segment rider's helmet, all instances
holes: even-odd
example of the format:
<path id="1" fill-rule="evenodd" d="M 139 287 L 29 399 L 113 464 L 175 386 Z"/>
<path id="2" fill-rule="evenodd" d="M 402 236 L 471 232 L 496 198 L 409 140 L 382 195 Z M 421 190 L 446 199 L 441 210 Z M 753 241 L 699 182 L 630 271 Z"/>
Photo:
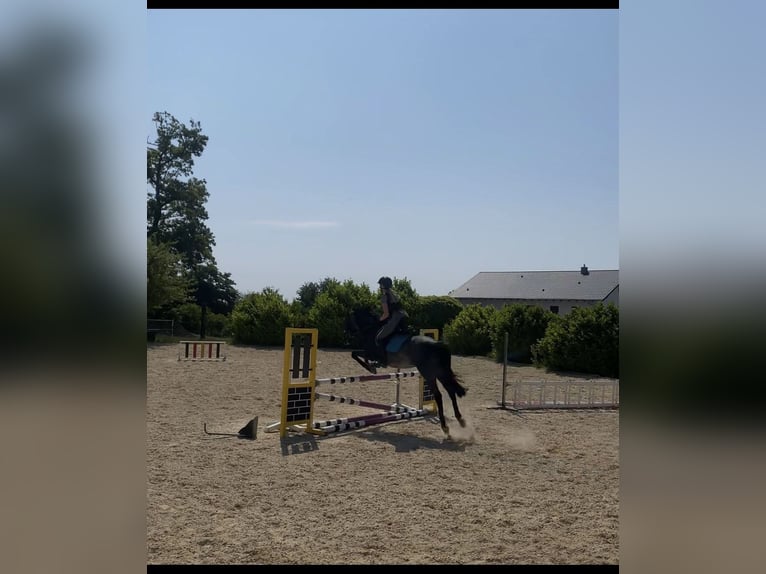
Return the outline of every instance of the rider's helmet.
<path id="1" fill-rule="evenodd" d="M 387 289 L 391 289 L 392 287 L 392 282 L 391 278 L 387 277 L 383 276 L 385 277 L 381 277 L 378 281 L 378 284 L 382 287 Z"/>

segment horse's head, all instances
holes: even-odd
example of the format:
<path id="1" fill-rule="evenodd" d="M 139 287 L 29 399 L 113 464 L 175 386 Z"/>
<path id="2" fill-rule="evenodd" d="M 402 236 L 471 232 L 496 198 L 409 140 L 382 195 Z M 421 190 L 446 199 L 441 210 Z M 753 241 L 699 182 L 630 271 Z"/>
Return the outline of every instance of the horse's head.
<path id="1" fill-rule="evenodd" d="M 347 317 L 345 323 L 345 329 L 347 333 L 355 337 L 362 337 L 379 326 L 379 320 L 368 308 L 358 308 L 351 312 Z"/>
<path id="2" fill-rule="evenodd" d="M 356 336 L 359 332 L 359 328 L 354 316 L 353 312 L 349 313 L 345 320 L 344 329 L 347 334 L 352 336 Z"/>

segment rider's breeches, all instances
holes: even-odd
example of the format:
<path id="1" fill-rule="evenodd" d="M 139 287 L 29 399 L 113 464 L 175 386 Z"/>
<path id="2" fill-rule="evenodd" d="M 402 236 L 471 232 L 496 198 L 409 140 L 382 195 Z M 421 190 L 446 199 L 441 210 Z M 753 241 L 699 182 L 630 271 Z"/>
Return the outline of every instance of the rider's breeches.
<path id="1" fill-rule="evenodd" d="M 394 332 L 397 326 L 403 317 L 405 317 L 405 313 L 401 310 L 398 310 L 393 312 L 393 313 L 389 319 L 378 332 L 375 339 L 376 344 L 380 344 L 381 341 L 390 335 Z"/>

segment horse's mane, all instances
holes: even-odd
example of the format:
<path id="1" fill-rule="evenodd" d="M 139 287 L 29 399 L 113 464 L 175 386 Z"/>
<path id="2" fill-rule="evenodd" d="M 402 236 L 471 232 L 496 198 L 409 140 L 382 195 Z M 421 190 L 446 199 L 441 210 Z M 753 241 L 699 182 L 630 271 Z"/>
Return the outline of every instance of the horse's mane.
<path id="1" fill-rule="evenodd" d="M 357 328 L 360 330 L 364 330 L 374 326 L 377 327 L 379 322 L 378 318 L 369 308 L 357 308 L 352 312 Z"/>
<path id="2" fill-rule="evenodd" d="M 366 307 L 361 307 L 363 308 L 358 308 L 354 310 L 354 315 L 358 318 L 362 317 L 370 319 L 377 320 L 377 318 L 374 312 Z"/>

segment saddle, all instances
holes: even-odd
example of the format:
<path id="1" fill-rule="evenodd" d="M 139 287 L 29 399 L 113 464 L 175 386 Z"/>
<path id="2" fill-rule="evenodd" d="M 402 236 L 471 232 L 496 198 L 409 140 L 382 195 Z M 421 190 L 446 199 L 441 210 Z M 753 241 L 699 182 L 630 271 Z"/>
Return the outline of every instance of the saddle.
<path id="1" fill-rule="evenodd" d="M 395 353 L 399 351 L 404 343 L 411 337 L 406 318 L 405 318 L 400 321 L 395 330 L 384 342 L 385 351 L 389 353 Z"/>
<path id="2" fill-rule="evenodd" d="M 395 353 L 399 351 L 404 343 L 411 337 L 408 333 L 394 333 L 389 339 L 386 344 L 385 348 L 386 352 Z"/>

